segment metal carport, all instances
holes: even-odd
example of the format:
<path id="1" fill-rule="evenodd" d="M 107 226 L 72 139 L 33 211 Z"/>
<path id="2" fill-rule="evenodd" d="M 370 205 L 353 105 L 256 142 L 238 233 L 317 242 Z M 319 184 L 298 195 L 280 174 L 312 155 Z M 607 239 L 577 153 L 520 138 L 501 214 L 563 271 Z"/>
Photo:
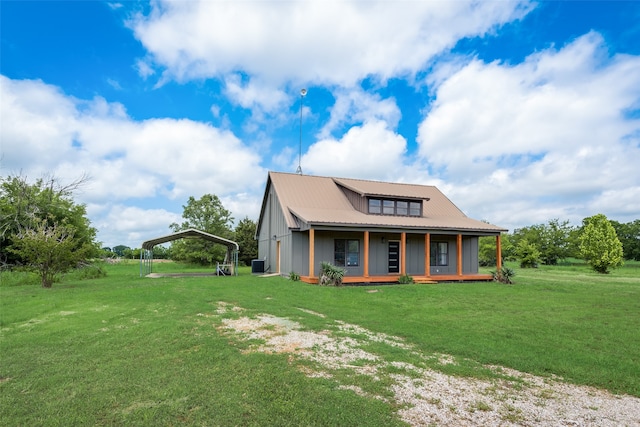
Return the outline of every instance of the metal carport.
<path id="1" fill-rule="evenodd" d="M 153 252 L 153 247 L 160 244 L 185 238 L 199 238 L 223 245 L 227 247 L 227 251 L 224 262 L 221 266 L 228 267 L 233 275 L 237 275 L 238 265 L 238 258 L 239 246 L 236 242 L 195 229 L 188 229 L 164 236 L 148 240 L 142 243 L 142 248 L 140 254 L 140 277 L 150 274 L 152 272 Z M 220 270 L 221 265 L 219 264 L 216 271 Z"/>

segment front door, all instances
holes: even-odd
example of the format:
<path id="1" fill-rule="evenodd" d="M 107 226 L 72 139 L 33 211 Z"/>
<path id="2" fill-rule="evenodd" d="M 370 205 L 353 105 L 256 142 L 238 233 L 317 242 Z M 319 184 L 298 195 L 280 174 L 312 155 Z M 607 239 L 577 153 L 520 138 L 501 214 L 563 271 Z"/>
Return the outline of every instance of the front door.
<path id="1" fill-rule="evenodd" d="M 388 248 L 388 273 L 400 273 L 400 242 L 396 241 L 389 241 Z"/>

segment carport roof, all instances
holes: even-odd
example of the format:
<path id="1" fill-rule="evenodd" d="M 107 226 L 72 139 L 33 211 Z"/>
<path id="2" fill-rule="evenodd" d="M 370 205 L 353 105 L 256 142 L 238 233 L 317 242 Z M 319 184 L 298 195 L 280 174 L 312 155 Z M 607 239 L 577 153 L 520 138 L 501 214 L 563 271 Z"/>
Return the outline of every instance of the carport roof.
<path id="1" fill-rule="evenodd" d="M 142 248 L 148 250 L 152 250 L 154 246 L 164 243 L 184 238 L 191 238 L 195 237 L 200 238 L 227 246 L 230 249 L 239 250 L 239 246 L 236 242 L 217 236 L 195 229 L 187 229 L 172 234 L 148 240 L 142 243 Z"/>

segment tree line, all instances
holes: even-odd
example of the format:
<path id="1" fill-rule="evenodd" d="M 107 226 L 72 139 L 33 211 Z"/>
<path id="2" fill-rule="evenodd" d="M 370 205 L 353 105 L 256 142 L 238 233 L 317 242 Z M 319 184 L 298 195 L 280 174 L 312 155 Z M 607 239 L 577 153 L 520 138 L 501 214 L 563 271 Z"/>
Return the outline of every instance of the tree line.
<path id="1" fill-rule="evenodd" d="M 247 217 L 239 221 L 237 225 L 233 228 L 234 220 L 230 211 L 225 208 L 219 198 L 212 194 L 205 194 L 199 199 L 189 197 L 187 204 L 183 206 L 182 223 L 171 223 L 169 227 L 174 233 L 192 228 L 230 240 L 235 241 L 239 246 L 238 262 L 244 265 L 250 265 L 252 260 L 258 257 L 258 244 L 255 239 L 256 223 Z M 158 245 L 153 248 L 153 259 L 169 259 L 204 266 L 210 266 L 223 261 L 226 253 L 226 248 L 219 244 L 201 239 L 183 239 L 172 242 L 170 248 Z M 133 249 L 125 245 L 119 245 L 112 248 L 103 248 L 103 254 L 110 257 L 115 256 L 133 259 L 139 258 L 141 249 L 137 248 Z"/>
<path id="2" fill-rule="evenodd" d="M 114 256 L 137 259 L 141 251 L 122 245 L 102 249 L 96 239 L 97 231 L 86 216 L 86 206 L 75 202 L 72 195 L 88 181 L 86 175 L 65 186 L 53 175 L 31 182 L 23 175 L 0 177 L 0 265 L 2 269 L 23 269 L 37 272 L 43 287 L 51 287 L 57 275 L 88 264 L 95 259 Z M 547 223 L 520 228 L 502 236 L 502 255 L 505 260 L 519 260 L 522 267 L 535 267 L 539 264 L 554 265 L 569 258 L 584 258 L 595 270 L 604 273 L 622 264 L 622 260 L 640 260 L 640 220 L 624 223 L 608 220 L 602 213 L 584 219 L 581 226 L 571 226 L 568 221 L 551 220 Z M 237 242 L 239 246 L 239 262 L 248 266 L 258 255 L 258 244 L 255 237 L 257 223 L 246 217 L 239 221 L 234 229 L 234 219 L 216 195 L 206 194 L 198 199 L 191 196 L 183 207 L 182 222 L 170 224 L 169 228 L 174 232 L 193 228 Z M 226 249 L 221 245 L 201 239 L 183 239 L 172 242 L 170 247 L 156 246 L 153 251 L 155 258 L 164 258 L 201 265 L 213 265 L 224 260 Z M 479 249 L 480 265 L 496 265 L 496 238 L 481 238 Z"/>
<path id="3" fill-rule="evenodd" d="M 37 272 L 43 287 L 50 288 L 58 276 L 73 269 L 87 266 L 97 259 L 116 256 L 130 258 L 139 258 L 140 249 L 132 249 L 124 245 L 119 245 L 113 248 L 101 248 L 96 238 L 97 232 L 88 219 L 85 205 L 74 202 L 74 193 L 86 184 L 90 178 L 83 176 L 69 184 L 62 184 L 58 178 L 50 175 L 31 182 L 22 174 L 0 177 L 0 270 L 23 270 Z M 240 245 L 239 261 L 248 265 L 257 257 L 257 242 L 254 238 L 257 223 L 247 218 L 240 220 L 234 230 L 232 213 L 226 210 L 217 196 L 206 194 L 197 200 L 191 196 L 184 207 L 182 224 L 172 224 L 168 227 L 175 232 L 190 228 L 195 228 L 236 242 Z M 158 246 L 153 249 L 154 256 L 203 265 L 212 265 L 223 260 L 227 249 L 211 242 L 200 240 L 180 240 L 172 243 L 171 247 Z"/>
<path id="4" fill-rule="evenodd" d="M 88 177 L 84 176 L 69 184 L 64 185 L 54 176 L 45 177 L 30 183 L 25 175 L 3 177 L 0 182 L 0 264 L 3 269 L 25 269 L 37 272 L 43 287 L 51 287 L 57 275 L 83 265 L 100 254 L 96 238 L 97 230 L 92 226 L 86 215 L 86 205 L 74 203 L 73 193 L 87 183 Z"/>
<path id="5" fill-rule="evenodd" d="M 583 219 L 581 225 L 573 226 L 566 220 L 553 219 L 544 224 L 537 224 L 516 229 L 511 233 L 505 233 L 500 237 L 503 260 L 519 261 L 521 268 L 531 268 L 540 265 L 555 265 L 570 258 L 583 259 L 589 263 L 596 272 L 607 273 L 611 269 L 622 265 L 623 260 L 640 260 L 640 220 L 623 223 L 608 219 L 602 213 Z M 487 266 L 496 265 L 496 245 L 495 238 L 482 238 L 480 242 L 479 255 L 480 264 Z"/>

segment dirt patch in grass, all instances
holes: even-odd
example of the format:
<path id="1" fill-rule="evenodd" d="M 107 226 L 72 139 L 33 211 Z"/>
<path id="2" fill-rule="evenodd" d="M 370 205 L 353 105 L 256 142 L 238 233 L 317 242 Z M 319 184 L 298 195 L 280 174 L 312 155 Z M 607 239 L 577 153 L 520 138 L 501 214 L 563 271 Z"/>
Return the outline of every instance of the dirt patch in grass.
<path id="1" fill-rule="evenodd" d="M 640 398 L 624 395 L 616 395 L 595 388 L 568 384 L 557 378 L 544 378 L 502 367 L 492 366 L 485 367 L 496 374 L 496 378 L 482 379 L 453 376 L 402 361 L 387 360 L 365 348 L 372 343 L 380 343 L 410 352 L 413 357 L 427 361 L 436 359 L 445 364 L 456 364 L 455 357 L 441 354 L 421 354 L 400 338 L 372 332 L 357 325 L 337 322 L 329 329 L 318 332 L 305 330 L 301 324 L 293 320 L 262 314 L 250 317 L 242 315 L 242 309 L 232 304 L 220 302 L 214 316 L 219 318 L 218 328 L 220 332 L 239 341 L 248 341 L 251 345 L 243 347 L 245 352 L 284 353 L 290 355 L 289 360 L 307 376 L 315 378 L 330 378 L 340 383 L 339 387 L 371 398 L 380 399 L 399 406 L 399 418 L 411 425 L 418 426 L 439 425 L 526 426 L 601 426 L 640 425 Z M 375 386 L 367 387 L 348 382 L 349 376 L 368 379 Z"/>

